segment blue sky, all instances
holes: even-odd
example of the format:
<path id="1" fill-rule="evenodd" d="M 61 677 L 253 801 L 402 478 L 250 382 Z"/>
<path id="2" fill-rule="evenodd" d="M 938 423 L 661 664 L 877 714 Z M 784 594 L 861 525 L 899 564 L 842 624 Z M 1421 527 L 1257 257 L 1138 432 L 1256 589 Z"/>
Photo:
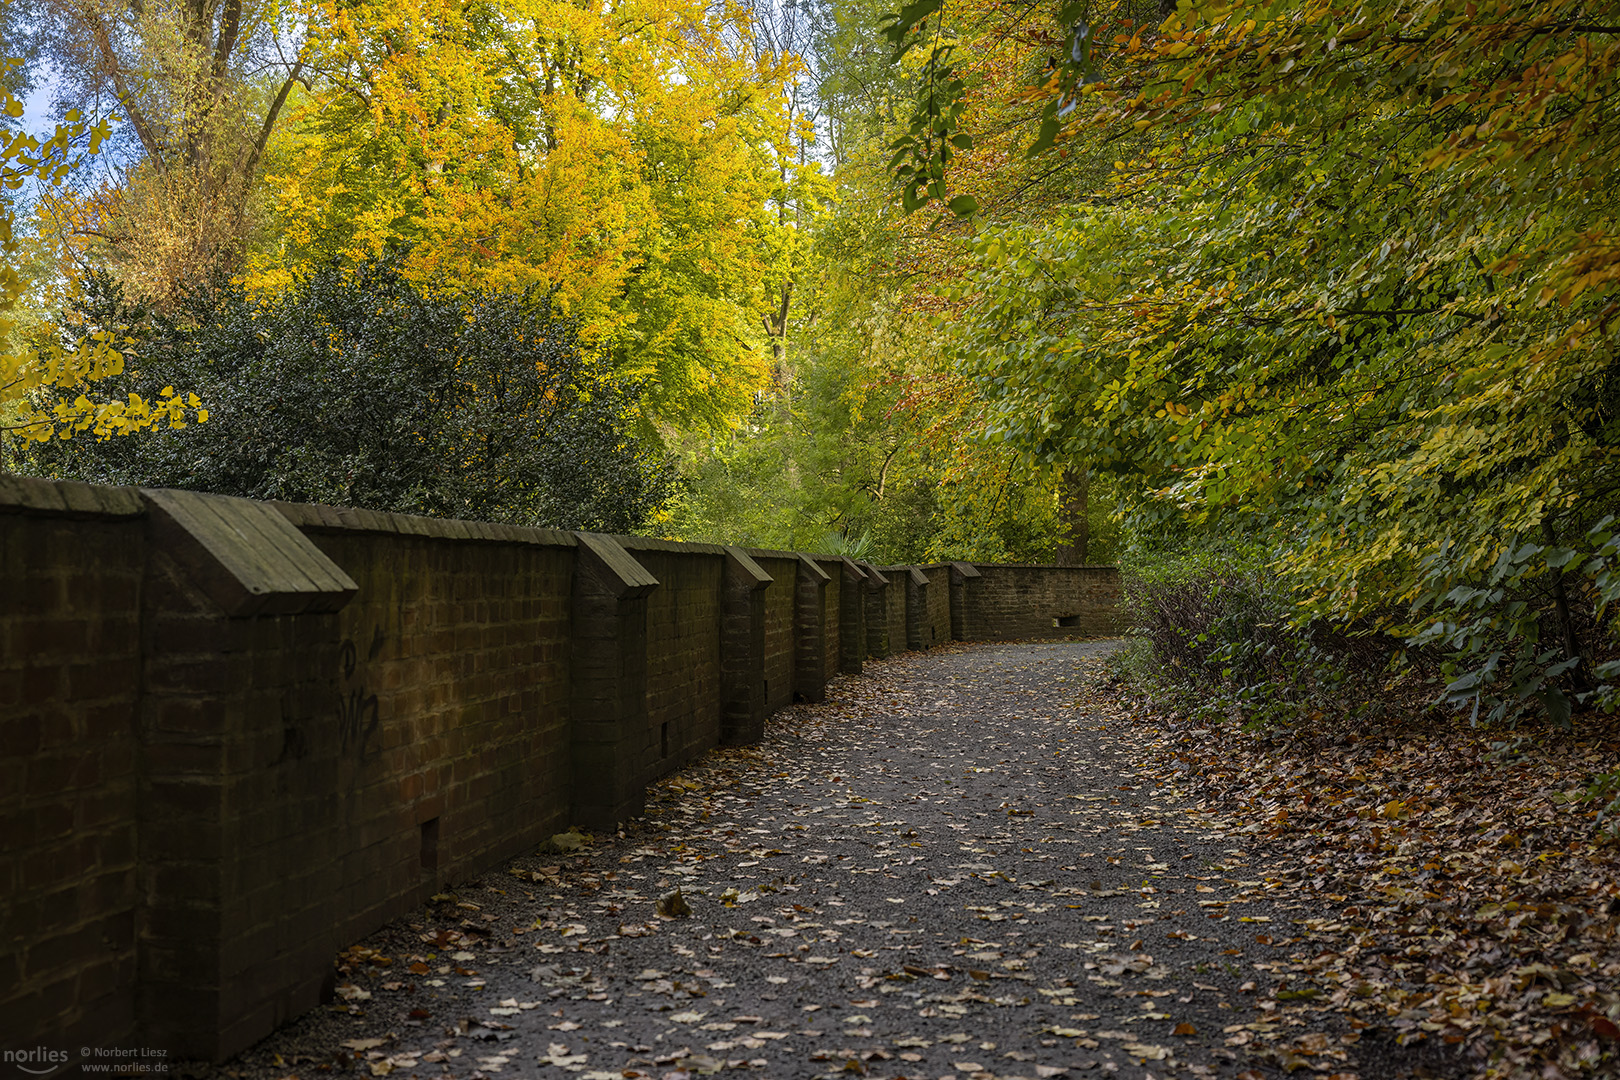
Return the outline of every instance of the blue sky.
<path id="1" fill-rule="evenodd" d="M 54 131 L 54 121 L 49 112 L 57 81 L 54 69 L 46 65 L 42 65 L 37 77 L 35 89 L 24 98 L 25 111 L 22 120 L 23 129 L 37 136 L 47 136 Z"/>

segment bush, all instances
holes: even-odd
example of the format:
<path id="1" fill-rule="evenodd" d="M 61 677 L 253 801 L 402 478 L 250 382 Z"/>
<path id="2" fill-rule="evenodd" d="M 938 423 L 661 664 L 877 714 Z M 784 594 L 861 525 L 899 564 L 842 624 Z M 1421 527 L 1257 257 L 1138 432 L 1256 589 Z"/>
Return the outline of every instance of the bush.
<path id="1" fill-rule="evenodd" d="M 1362 627 L 1336 627 L 1323 622 L 1295 624 L 1295 599 L 1286 583 L 1268 568 L 1270 552 L 1253 543 L 1235 542 L 1215 545 L 1191 543 L 1170 552 L 1138 553 L 1126 566 L 1124 604 L 1132 640 L 1113 662 L 1113 674 L 1180 711 L 1204 720 L 1234 719 L 1259 726 L 1336 716 L 1348 720 L 1373 719 L 1391 703 L 1397 674 L 1403 684 L 1420 671 L 1400 640 Z"/>
<path id="2" fill-rule="evenodd" d="M 673 470 L 657 448 L 634 431 L 639 386 L 607 377 L 579 349 L 572 324 L 555 316 L 545 295 L 485 293 L 459 297 L 423 290 L 402 277 L 395 262 L 384 259 L 349 271 L 330 265 L 267 305 L 256 305 L 236 286 L 222 285 L 195 293 L 177 313 L 157 313 L 128 302 L 108 278 L 93 279 L 86 319 L 133 339 L 135 355 L 116 389 L 155 398 L 167 383 L 198 393 L 211 415 L 206 424 L 104 443 L 80 439 L 40 446 L 28 464 L 50 474 L 101 482 L 175 487 L 256 498 L 331 503 L 380 510 L 544 526 L 630 533 L 641 527 L 672 491 Z"/>

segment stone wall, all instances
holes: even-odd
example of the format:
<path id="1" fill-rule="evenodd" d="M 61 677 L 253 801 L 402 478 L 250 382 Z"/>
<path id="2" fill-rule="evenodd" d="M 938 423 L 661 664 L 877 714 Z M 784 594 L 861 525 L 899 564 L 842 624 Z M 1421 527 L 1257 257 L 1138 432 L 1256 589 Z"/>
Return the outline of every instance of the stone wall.
<path id="1" fill-rule="evenodd" d="M 121 1039 L 135 1032 L 136 916 L 139 892 L 136 710 L 139 700 L 145 505 L 132 491 L 19 483 L 0 474 L 0 502 L 34 514 L 0 514 L 0 852 L 0 1013 L 7 1046 L 33 1046 L 49 1038 L 65 1046 L 83 1033 Z"/>
<path id="2" fill-rule="evenodd" d="M 455 881 L 470 877 L 574 824 L 605 828 L 640 813 L 647 784 L 720 744 L 758 740 L 766 715 L 795 699 L 820 701 L 830 680 L 876 656 L 963 639 L 1112 633 L 1118 575 L 1112 569 L 947 565 L 877 568 L 840 557 L 663 542 L 0 476 L 0 932 L 0 1049 L 132 1044 L 161 1047 L 175 1057 L 223 1058 L 317 1004 L 333 953 Z"/>
<path id="3" fill-rule="evenodd" d="M 764 667 L 766 712 L 774 712 L 793 701 L 794 640 L 793 631 L 796 594 L 797 556 L 756 551 L 749 553 L 755 563 L 771 580 L 764 590 L 765 651 Z"/>
<path id="4" fill-rule="evenodd" d="M 974 563 L 980 579 L 969 589 L 975 595 L 969 606 L 977 620 L 972 637 L 977 640 L 1009 640 L 1071 635 L 1092 636 L 1116 634 L 1120 583 L 1118 571 L 1111 567 L 1062 567 Z"/>
<path id="5" fill-rule="evenodd" d="M 924 615 L 926 637 L 922 643 L 924 648 L 932 647 L 952 639 L 950 608 L 951 595 L 950 591 L 949 566 L 945 564 L 933 564 L 919 568 L 930 581 L 926 593 L 926 603 Z"/>

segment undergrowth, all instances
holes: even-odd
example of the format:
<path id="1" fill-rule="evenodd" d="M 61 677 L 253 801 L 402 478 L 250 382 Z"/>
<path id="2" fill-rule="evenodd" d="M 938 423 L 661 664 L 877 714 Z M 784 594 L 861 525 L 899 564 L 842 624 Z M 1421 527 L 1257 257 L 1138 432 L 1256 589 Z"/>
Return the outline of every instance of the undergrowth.
<path id="1" fill-rule="evenodd" d="M 1142 556 L 1127 570 L 1124 603 L 1130 635 L 1110 666 L 1113 677 L 1152 699 L 1160 707 L 1207 722 L 1232 721 L 1257 729 L 1308 723 L 1373 721 L 1393 708 L 1421 707 L 1423 684 L 1432 665 L 1393 637 L 1360 626 L 1336 626 L 1320 621 L 1299 625 L 1294 619 L 1294 600 L 1286 584 L 1268 566 L 1269 554 L 1257 544 L 1234 543 Z"/>
<path id="2" fill-rule="evenodd" d="M 1141 553 L 1125 565 L 1124 608 L 1128 629 L 1125 645 L 1110 658 L 1106 678 L 1153 711 L 1174 714 L 1204 726 L 1237 725 L 1262 738 L 1321 738 L 1344 743 L 1427 730 L 1437 739 L 1466 721 L 1446 699 L 1449 654 L 1434 645 L 1418 646 L 1369 626 L 1298 620 L 1290 584 L 1272 569 L 1273 550 L 1254 541 L 1237 540 Z M 1502 749 L 1537 744 L 1570 724 L 1535 712 L 1516 712 L 1510 721 L 1483 725 Z M 1620 768 L 1595 769 L 1578 800 L 1598 811 L 1603 830 L 1620 835 Z M 1588 619 L 1589 635 L 1598 620 Z"/>

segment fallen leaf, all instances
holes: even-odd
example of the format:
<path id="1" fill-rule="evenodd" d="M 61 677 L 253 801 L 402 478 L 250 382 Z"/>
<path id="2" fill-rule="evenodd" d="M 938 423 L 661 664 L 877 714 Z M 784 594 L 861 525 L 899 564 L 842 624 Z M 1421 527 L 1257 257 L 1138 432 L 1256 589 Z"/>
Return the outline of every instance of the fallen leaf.
<path id="1" fill-rule="evenodd" d="M 1122 1046 L 1124 1052 L 1145 1060 L 1163 1060 L 1171 1056 L 1172 1051 L 1167 1048 L 1153 1044 L 1137 1043 L 1133 1043 Z"/>
<path id="2" fill-rule="evenodd" d="M 659 897 L 656 907 L 657 915 L 672 919 L 692 916 L 692 909 L 682 893 L 681 889 L 677 887 Z"/>

